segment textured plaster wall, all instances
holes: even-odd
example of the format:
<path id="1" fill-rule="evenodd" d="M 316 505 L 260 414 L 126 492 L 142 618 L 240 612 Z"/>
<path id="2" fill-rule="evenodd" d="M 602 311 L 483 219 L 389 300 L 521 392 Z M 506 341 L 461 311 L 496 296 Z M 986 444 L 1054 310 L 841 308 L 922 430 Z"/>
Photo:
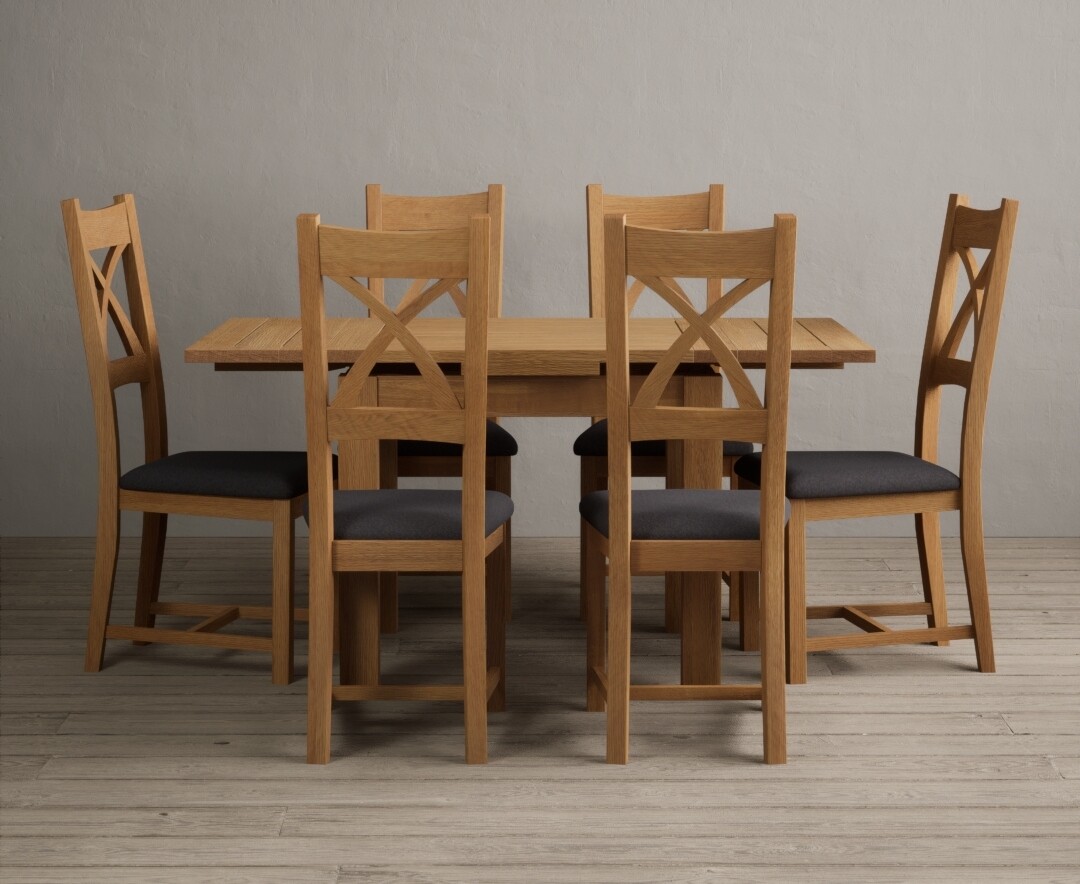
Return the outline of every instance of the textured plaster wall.
<path id="1" fill-rule="evenodd" d="M 0 301 L 2 533 L 88 535 L 94 527 L 96 461 L 88 387 L 64 249 L 59 201 L 72 195 L 95 207 L 128 189 L 137 195 L 164 359 L 173 451 L 188 447 L 303 446 L 299 375 L 228 373 L 183 364 L 182 348 L 231 314 L 296 314 L 294 215 L 315 210 L 334 223 L 362 223 L 362 185 L 372 180 L 398 192 L 449 193 L 507 184 L 506 312 L 515 316 L 586 313 L 585 183 L 599 181 L 616 193 L 688 192 L 719 180 L 729 186 L 729 227 L 766 225 L 776 210 L 799 215 L 797 313 L 836 316 L 879 348 L 879 363 L 838 372 L 797 373 L 793 381 L 790 446 L 910 448 L 918 361 L 947 193 L 965 191 L 982 207 L 1008 194 L 1022 203 L 987 427 L 985 494 L 989 534 L 1080 535 L 1080 309 L 1080 4 L 1071 2 L 296 2 L 129 2 L 0 2 Z M 518 534 L 572 535 L 576 530 L 577 464 L 569 449 L 581 421 L 508 421 L 523 443 L 514 473 Z M 909 531 L 906 520 L 827 526 L 832 533 Z M 250 531 L 252 526 L 175 520 L 175 532 Z M 139 455 L 131 407 L 124 433 L 129 464 Z M 955 464 L 958 421 L 944 435 L 945 462 Z"/>

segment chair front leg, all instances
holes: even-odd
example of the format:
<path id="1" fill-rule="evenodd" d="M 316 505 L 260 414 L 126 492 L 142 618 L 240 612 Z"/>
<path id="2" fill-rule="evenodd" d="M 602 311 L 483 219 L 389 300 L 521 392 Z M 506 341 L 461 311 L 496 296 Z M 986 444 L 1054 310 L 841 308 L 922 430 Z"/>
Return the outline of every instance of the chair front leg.
<path id="1" fill-rule="evenodd" d="M 915 514 L 915 523 L 924 596 L 925 601 L 931 605 L 932 611 L 927 616 L 928 628 L 947 627 L 948 623 L 941 538 L 940 515 L 936 512 Z M 948 646 L 950 641 L 944 640 L 934 643 L 938 646 Z"/>
<path id="2" fill-rule="evenodd" d="M 741 604 L 742 572 L 729 572 L 729 609 L 728 620 L 731 622 L 740 622 L 741 616 Z"/>
<path id="3" fill-rule="evenodd" d="M 682 632 L 683 624 L 683 596 L 684 574 L 680 572 L 664 572 L 664 628 L 667 633 L 678 634 Z M 677 489 L 684 487 L 684 476 L 683 472 L 685 447 L 683 440 L 667 440 L 665 448 L 665 487 L 669 489 Z"/>
<path id="4" fill-rule="evenodd" d="M 499 670 L 499 682 L 488 700 L 487 708 L 489 712 L 500 712 L 506 710 L 506 626 L 507 618 L 503 609 L 508 595 L 505 583 L 505 560 L 508 556 L 505 541 L 496 547 L 488 557 L 486 563 L 486 652 L 488 669 L 495 668 Z"/>
<path id="5" fill-rule="evenodd" d="M 143 513 L 143 520 L 139 571 L 135 607 L 134 626 L 152 628 L 156 622 L 153 607 L 158 600 L 159 594 L 167 527 L 167 515 L 163 513 Z M 134 645 L 145 645 L 150 643 L 135 640 Z"/>
<path id="6" fill-rule="evenodd" d="M 509 456 L 488 457 L 487 469 L 488 477 L 487 487 L 491 490 L 498 491 L 512 498 L 512 460 Z M 503 554 L 498 561 L 505 599 L 503 603 L 504 618 L 508 623 L 512 618 L 511 572 L 511 528 L 512 520 L 508 520 L 504 526 Z M 489 568 L 493 565 L 489 561 Z"/>
<path id="7" fill-rule="evenodd" d="M 294 634 L 294 586 L 295 526 L 291 501 L 279 501 L 274 505 L 272 549 L 272 607 L 271 611 L 272 659 L 272 682 L 277 685 L 290 684 L 293 678 Z"/>
<path id="8" fill-rule="evenodd" d="M 760 609 L 760 576 L 758 572 L 741 572 L 736 583 L 738 587 L 739 605 L 739 644 L 742 651 L 758 651 L 760 647 L 761 614 Z"/>
<path id="9" fill-rule="evenodd" d="M 791 516 L 786 527 L 785 536 L 786 547 L 785 558 L 785 595 L 787 650 L 787 680 L 789 684 L 802 684 L 807 682 L 807 610 L 805 542 L 806 526 L 805 503 L 801 501 L 791 501 Z"/>

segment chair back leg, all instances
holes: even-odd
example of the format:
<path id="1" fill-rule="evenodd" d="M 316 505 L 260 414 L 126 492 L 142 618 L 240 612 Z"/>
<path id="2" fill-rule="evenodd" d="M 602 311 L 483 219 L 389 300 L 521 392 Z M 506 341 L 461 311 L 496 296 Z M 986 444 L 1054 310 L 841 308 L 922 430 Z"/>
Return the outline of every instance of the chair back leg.
<path id="1" fill-rule="evenodd" d="M 508 552 L 505 541 L 493 550 L 486 560 L 486 654 L 488 670 L 497 669 L 499 673 L 498 681 L 488 698 L 487 707 L 488 712 L 500 712 L 506 710 L 506 665 L 505 642 L 507 617 L 504 608 L 508 600 L 507 583 L 506 579 Z"/>
<path id="2" fill-rule="evenodd" d="M 606 758 L 608 763 L 623 764 L 628 763 L 631 635 L 631 600 L 632 590 L 629 563 L 614 555 L 610 560 L 610 588 L 608 610 L 607 687 L 607 747 Z"/>
<path id="3" fill-rule="evenodd" d="M 380 631 L 384 634 L 396 634 L 399 629 L 399 607 L 398 574 L 394 572 L 382 572 L 379 577 L 380 587 Z M 383 489 L 396 489 L 398 485 L 398 459 L 397 454 L 398 444 L 397 440 L 379 440 L 379 487 Z"/>
<path id="4" fill-rule="evenodd" d="M 785 532 L 786 548 L 785 561 L 787 657 L 787 683 L 792 684 L 804 684 L 807 680 L 807 647 L 806 531 L 805 504 L 801 501 L 791 501 L 791 514 Z"/>
<path id="5" fill-rule="evenodd" d="M 102 500 L 99 505 L 95 560 L 92 583 L 91 601 L 84 671 L 98 672 L 103 664 L 106 633 L 109 621 L 118 553 L 120 522 L 120 515 L 114 492 L 111 500 Z"/>

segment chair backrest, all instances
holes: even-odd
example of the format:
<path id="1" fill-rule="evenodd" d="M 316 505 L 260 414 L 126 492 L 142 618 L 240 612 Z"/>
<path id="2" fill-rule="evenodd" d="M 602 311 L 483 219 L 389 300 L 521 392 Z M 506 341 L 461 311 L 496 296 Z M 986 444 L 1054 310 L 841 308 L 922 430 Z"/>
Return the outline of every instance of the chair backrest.
<path id="1" fill-rule="evenodd" d="M 119 446 L 115 389 L 130 383 L 140 384 L 146 462 L 167 456 L 167 421 L 157 333 L 153 315 L 134 200 L 131 194 L 116 195 L 113 205 L 97 210 L 82 210 L 78 199 L 66 200 L 61 204 L 71 271 L 82 332 L 94 409 L 99 461 L 99 480 L 102 493 L 115 494 L 119 475 Z M 114 275 L 122 261 L 126 294 L 127 312 L 113 289 Z M 113 359 L 109 353 L 109 324 L 111 320 L 125 353 Z M 104 251 L 100 265 L 93 253 Z"/>
<path id="2" fill-rule="evenodd" d="M 773 228 L 729 232 L 686 232 L 626 226 L 625 215 L 609 215 L 605 220 L 607 364 L 610 505 L 613 525 L 619 512 L 629 513 L 630 466 L 629 441 L 652 439 L 722 439 L 762 443 L 761 505 L 762 525 L 769 521 L 773 534 L 783 526 L 788 399 L 792 329 L 796 227 L 794 215 L 775 215 Z M 686 329 L 656 363 L 632 399 L 629 394 L 628 319 L 631 307 L 625 286 L 627 277 L 636 278 L 670 305 L 686 323 Z M 728 309 L 765 284 L 769 283 L 765 399 L 763 403 L 716 322 Z M 662 396 L 682 358 L 700 340 L 707 345 L 737 400 L 737 407 L 723 408 L 661 406 Z M 742 280 L 699 312 L 675 278 L 734 278 Z"/>
<path id="3" fill-rule="evenodd" d="M 604 317 L 605 304 L 604 287 L 605 266 L 604 253 L 604 219 L 607 214 L 626 215 L 628 225 L 676 230 L 700 230 L 722 231 L 724 227 L 724 184 L 711 184 L 706 192 L 678 195 L 648 196 L 633 196 L 605 194 L 600 184 L 589 184 L 586 189 L 587 205 L 590 317 Z M 715 278 L 707 281 L 707 297 L 710 304 L 722 294 L 723 279 Z M 636 282 L 631 285 L 630 296 L 633 302 L 644 289 Z"/>
<path id="4" fill-rule="evenodd" d="M 952 194 L 949 199 L 922 360 L 916 414 L 915 455 L 937 462 L 942 386 L 952 384 L 965 388 L 961 450 L 961 480 L 976 491 L 980 472 L 987 397 L 1002 309 L 1018 207 L 1016 200 L 1003 199 L 998 209 L 978 210 L 967 207 L 967 196 Z M 968 290 L 958 309 L 953 312 L 960 268 L 964 268 Z M 972 348 L 970 358 L 961 358 L 958 354 L 970 324 L 972 328 Z M 987 251 L 979 267 L 974 250 Z"/>
<path id="5" fill-rule="evenodd" d="M 474 216 L 467 227 L 410 233 L 357 230 L 320 224 L 319 215 L 299 215 L 297 222 L 303 356 L 312 534 L 328 526 L 332 538 L 331 444 L 388 439 L 418 439 L 463 444 L 463 511 L 470 520 L 462 527 L 466 535 L 483 537 L 487 379 L 487 333 L 490 292 L 490 218 Z M 343 377 L 331 401 L 329 391 L 324 276 L 354 295 L 382 325 Z M 407 326 L 428 306 L 461 282 L 468 283 L 465 310 L 465 350 L 461 384 L 451 380 Z M 379 406 L 372 395 L 371 375 L 381 355 L 395 341 L 411 355 L 420 375 L 426 382 L 427 397 L 412 407 Z M 404 296 L 395 311 L 356 278 L 417 278 L 435 281 L 425 288 Z"/>
<path id="6" fill-rule="evenodd" d="M 366 189 L 366 221 L 368 230 L 411 232 L 442 230 L 468 226 L 471 218 L 478 215 L 490 215 L 491 292 L 489 315 L 495 317 L 501 316 L 502 295 L 505 194 L 504 184 L 490 184 L 486 191 L 471 194 L 442 196 L 421 196 L 386 194 L 379 184 L 367 184 Z M 453 287 L 451 294 L 461 315 L 465 315 L 465 296 L 459 287 Z M 368 278 L 368 288 L 380 298 L 384 297 L 383 278 Z M 418 279 L 413 282 L 413 289 L 419 292 L 429 280 Z"/>

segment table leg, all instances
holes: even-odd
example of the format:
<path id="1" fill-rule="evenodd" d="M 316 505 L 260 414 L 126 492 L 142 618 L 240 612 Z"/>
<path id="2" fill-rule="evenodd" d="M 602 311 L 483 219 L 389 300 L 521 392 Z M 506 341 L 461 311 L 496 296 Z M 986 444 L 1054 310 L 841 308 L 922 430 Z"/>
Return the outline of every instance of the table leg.
<path id="1" fill-rule="evenodd" d="M 682 680 L 684 684 L 718 684 L 721 676 L 721 576 L 719 572 L 689 572 L 682 575 Z M 683 486 L 689 488 L 720 488 L 722 484 L 722 443 L 718 440 L 686 440 L 683 444 Z M 718 376 L 685 377 L 684 382 L 684 405 L 700 407 L 720 407 L 722 399 L 722 379 Z"/>
<path id="2" fill-rule="evenodd" d="M 683 684 L 719 684 L 721 679 L 721 620 L 719 575 L 706 572 L 690 572 L 683 574 L 682 591 L 682 638 L 681 679 Z"/>
<path id="3" fill-rule="evenodd" d="M 341 684 L 378 684 L 380 658 L 379 635 L 380 618 L 379 603 L 379 573 L 351 572 L 338 575 L 339 609 L 339 659 Z M 340 489 L 374 489 L 379 487 L 379 442 L 374 440 L 339 442 L 338 483 Z M 363 396 L 363 404 L 374 406 L 377 402 L 377 389 L 374 381 L 368 381 Z"/>
<path id="4" fill-rule="evenodd" d="M 730 610 L 735 613 L 729 614 L 729 620 L 736 620 L 739 624 L 739 646 L 742 651 L 760 651 L 760 583 L 759 572 L 743 572 L 731 574 Z M 739 477 L 732 475 L 732 488 L 737 490 L 741 487 Z"/>
<path id="5" fill-rule="evenodd" d="M 683 576 L 682 572 L 666 572 L 665 577 L 665 630 L 669 633 L 679 633 L 682 629 L 682 598 Z M 665 484 L 667 488 L 683 488 L 683 442 L 679 440 L 668 440 L 666 448 L 666 473 Z"/>
<path id="6" fill-rule="evenodd" d="M 380 660 L 379 574 L 372 572 L 341 573 L 338 578 L 340 595 L 339 614 L 341 621 L 339 653 L 340 683 L 344 685 L 352 684 L 375 685 L 379 683 Z"/>

